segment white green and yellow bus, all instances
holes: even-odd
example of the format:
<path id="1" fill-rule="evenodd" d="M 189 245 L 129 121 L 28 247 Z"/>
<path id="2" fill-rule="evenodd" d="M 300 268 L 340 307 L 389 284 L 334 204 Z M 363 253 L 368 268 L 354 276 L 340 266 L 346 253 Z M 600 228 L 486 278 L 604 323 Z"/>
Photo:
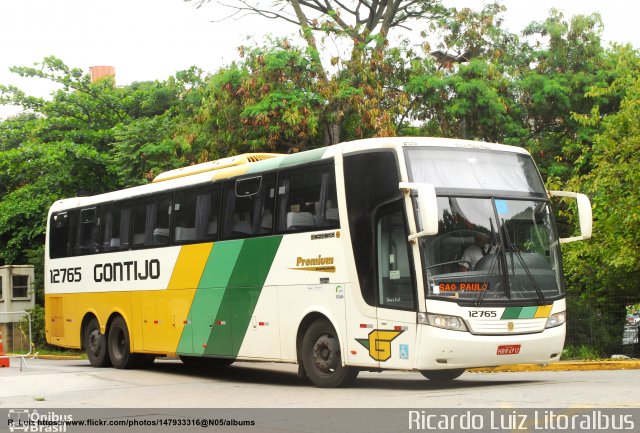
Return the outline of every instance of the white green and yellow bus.
<path id="1" fill-rule="evenodd" d="M 55 201 L 49 212 L 46 247 L 46 334 L 48 343 L 69 348 L 84 348 L 93 367 L 137 368 L 152 363 L 156 356 L 178 355 L 185 363 L 223 366 L 239 360 L 293 363 L 318 387 L 349 385 L 361 370 L 415 370 L 432 380 L 452 380 L 469 368 L 518 363 L 548 363 L 558 360 L 564 344 L 566 307 L 559 243 L 591 237 L 590 200 L 581 194 L 546 191 L 531 156 L 522 148 L 480 142 L 435 138 L 378 138 L 355 141 L 289 155 L 251 154 L 230 157 L 163 173 L 150 184 L 94 196 Z M 552 194 L 577 197 L 581 236 L 559 240 L 549 199 Z"/>

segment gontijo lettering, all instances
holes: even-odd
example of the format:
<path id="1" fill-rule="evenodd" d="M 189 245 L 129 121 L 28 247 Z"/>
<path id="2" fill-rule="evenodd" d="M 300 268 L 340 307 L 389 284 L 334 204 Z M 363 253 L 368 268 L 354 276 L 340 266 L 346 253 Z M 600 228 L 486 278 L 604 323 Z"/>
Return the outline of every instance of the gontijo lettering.
<path id="1" fill-rule="evenodd" d="M 94 265 L 94 282 L 100 282 L 125 281 L 132 281 L 152 279 L 158 279 L 160 276 L 160 262 L 157 258 L 152 260 L 136 261 L 117 262 Z"/>

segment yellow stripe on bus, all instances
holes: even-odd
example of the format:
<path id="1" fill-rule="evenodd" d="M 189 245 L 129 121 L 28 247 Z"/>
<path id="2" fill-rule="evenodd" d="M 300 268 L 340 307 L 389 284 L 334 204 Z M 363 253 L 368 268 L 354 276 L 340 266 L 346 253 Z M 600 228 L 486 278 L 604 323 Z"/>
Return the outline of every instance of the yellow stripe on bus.
<path id="1" fill-rule="evenodd" d="M 170 289 L 193 289 L 197 288 L 202 274 L 212 249 L 213 243 L 208 243 L 204 244 L 198 244 L 182 246 L 167 288 Z"/>
<path id="2" fill-rule="evenodd" d="M 534 318 L 548 318 L 551 312 L 553 305 L 547 305 L 545 306 L 540 306 L 538 307 L 535 315 L 534 314 Z"/>

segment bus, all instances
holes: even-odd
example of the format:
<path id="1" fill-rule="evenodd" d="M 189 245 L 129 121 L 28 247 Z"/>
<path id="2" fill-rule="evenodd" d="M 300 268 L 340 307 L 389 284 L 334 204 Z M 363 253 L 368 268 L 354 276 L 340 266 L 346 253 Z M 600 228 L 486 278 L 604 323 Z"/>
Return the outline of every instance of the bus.
<path id="1" fill-rule="evenodd" d="M 93 196 L 64 199 L 53 203 L 48 216 L 45 269 L 45 314 L 47 342 L 58 346 L 85 350 L 94 367 L 134 368 L 147 366 L 160 356 L 177 356 L 186 364 L 221 367 L 237 361 L 260 361 L 298 364 L 298 373 L 320 388 L 351 385 L 360 371 L 413 370 L 434 381 L 452 381 L 469 368 L 519 363 L 547 363 L 559 360 L 565 337 L 566 307 L 560 244 L 591 237 L 591 211 L 589 199 L 582 194 L 547 191 L 530 154 L 520 147 L 448 138 L 366 138 L 293 154 L 244 154 L 161 173 L 149 184 Z M 560 240 L 550 203 L 552 195 L 576 198 L 581 235 Z"/>

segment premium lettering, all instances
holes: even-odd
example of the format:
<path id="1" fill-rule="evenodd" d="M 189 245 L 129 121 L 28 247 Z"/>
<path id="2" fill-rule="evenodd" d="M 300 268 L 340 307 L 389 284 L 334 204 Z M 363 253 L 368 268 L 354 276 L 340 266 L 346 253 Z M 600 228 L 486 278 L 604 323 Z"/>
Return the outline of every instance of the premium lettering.
<path id="1" fill-rule="evenodd" d="M 320 255 L 316 258 L 306 259 L 302 257 L 297 257 L 296 266 L 315 266 L 334 265 L 334 257 L 323 257 Z"/>

